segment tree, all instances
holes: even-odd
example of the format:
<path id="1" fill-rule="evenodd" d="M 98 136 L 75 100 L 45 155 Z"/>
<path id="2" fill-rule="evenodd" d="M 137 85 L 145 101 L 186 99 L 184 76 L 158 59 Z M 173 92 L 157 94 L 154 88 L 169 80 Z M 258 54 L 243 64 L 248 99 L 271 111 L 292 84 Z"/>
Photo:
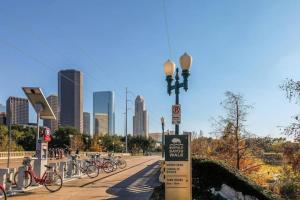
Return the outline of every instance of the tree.
<path id="1" fill-rule="evenodd" d="M 219 117 L 216 124 L 218 133 L 221 133 L 221 137 L 222 145 L 220 151 L 227 154 L 229 159 L 234 161 L 237 169 L 239 169 L 242 161 L 245 157 L 248 147 L 245 140 L 247 140 L 245 136 L 249 134 L 245 128 L 245 124 L 247 120 L 248 111 L 253 106 L 246 104 L 243 96 L 240 94 L 236 94 L 232 92 L 228 91 L 225 94 L 225 100 L 221 102 L 221 106 L 222 105 L 226 113 L 225 117 Z"/>
<path id="2" fill-rule="evenodd" d="M 144 153 L 148 151 L 153 151 L 155 147 L 155 141 L 150 137 L 147 138 L 142 136 L 133 136 L 128 137 L 128 147 L 130 152 L 135 153 L 139 153 L 142 149 L 143 153 Z"/>
<path id="3" fill-rule="evenodd" d="M 300 81 L 296 81 L 292 79 L 287 79 L 284 83 L 279 86 L 286 94 L 287 99 L 290 101 L 295 100 L 296 103 L 299 103 L 300 97 Z M 293 122 L 289 125 L 283 129 L 283 133 L 287 135 L 293 135 L 296 139 L 300 138 L 300 119 L 297 115 L 295 118 L 295 122 Z"/>
<path id="4" fill-rule="evenodd" d="M 9 140 L 9 132 L 6 126 L 2 125 L 0 125 L 0 151 L 6 151 L 8 150 Z M 12 134 L 11 149 L 13 151 L 18 151 L 23 150 L 23 147 L 16 142 L 16 138 L 18 138 L 21 134 L 22 136 L 22 132 L 20 132 L 16 130 L 12 130 Z"/>
<path id="5" fill-rule="evenodd" d="M 84 149 L 84 145 L 82 135 L 74 127 L 70 127 L 68 126 L 66 127 L 59 127 L 59 129 L 55 131 L 53 135 L 53 139 L 49 144 L 50 147 L 55 147 L 64 148 L 67 146 L 76 149 L 78 148 L 82 150 Z"/>
<path id="6" fill-rule="evenodd" d="M 118 152 L 122 152 L 123 150 L 123 145 L 124 147 L 122 140 L 121 142 L 121 137 L 116 135 L 105 135 L 102 137 L 100 137 L 101 143 L 103 144 L 101 144 L 105 149 L 107 151 L 113 152 L 111 151 Z"/>

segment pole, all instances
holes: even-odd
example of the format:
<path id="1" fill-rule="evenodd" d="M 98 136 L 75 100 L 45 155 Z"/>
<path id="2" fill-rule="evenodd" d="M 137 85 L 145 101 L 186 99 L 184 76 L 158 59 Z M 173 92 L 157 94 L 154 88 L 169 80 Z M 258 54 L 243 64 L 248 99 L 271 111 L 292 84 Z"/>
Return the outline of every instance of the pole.
<path id="1" fill-rule="evenodd" d="M 165 140 L 164 129 L 164 121 L 162 124 L 162 158 L 164 158 L 164 153 L 165 155 L 164 149 L 164 145 L 165 141 L 163 140 Z"/>
<path id="2" fill-rule="evenodd" d="M 125 149 L 127 154 L 128 152 L 128 143 L 127 130 L 128 126 L 127 125 L 128 109 L 127 102 L 128 104 L 128 98 L 127 100 L 128 96 L 127 98 L 128 93 L 127 88 L 126 86 L 126 105 L 125 120 Z"/>
<path id="3" fill-rule="evenodd" d="M 9 116 L 9 138 L 8 153 L 7 168 L 10 168 L 10 162 L 11 146 L 12 135 L 11 132 L 11 125 L 12 117 L 11 112 L 12 114 L 11 107 L 11 101 L 9 101 L 9 114 L 8 112 Z"/>
<path id="4" fill-rule="evenodd" d="M 109 107 L 110 105 L 108 101 L 108 135 L 112 134 L 110 132 L 110 114 Z"/>
<path id="5" fill-rule="evenodd" d="M 37 127 L 36 142 L 36 156 L 38 156 L 38 150 L 39 152 L 38 147 L 39 133 L 39 124 L 40 112 L 37 112 Z"/>
<path id="6" fill-rule="evenodd" d="M 176 96 L 175 103 L 177 105 L 179 105 L 179 91 L 180 87 L 179 78 L 179 71 L 177 67 L 176 69 L 175 84 L 175 98 Z M 179 124 L 175 124 L 175 135 L 179 135 Z"/>

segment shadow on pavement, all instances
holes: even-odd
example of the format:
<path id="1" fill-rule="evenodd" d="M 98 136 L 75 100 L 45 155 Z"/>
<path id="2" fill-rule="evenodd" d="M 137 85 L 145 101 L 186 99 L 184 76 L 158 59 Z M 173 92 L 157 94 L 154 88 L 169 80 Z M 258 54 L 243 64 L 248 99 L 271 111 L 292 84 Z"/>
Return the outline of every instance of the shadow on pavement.
<path id="1" fill-rule="evenodd" d="M 147 167 L 135 174 L 131 176 L 119 183 L 113 186 L 106 190 L 107 193 L 115 197 L 113 197 L 108 199 L 120 200 L 124 200 L 128 199 L 133 200 L 148 200 L 152 194 L 153 188 L 159 185 L 159 161 L 156 162 L 147 166 Z"/>

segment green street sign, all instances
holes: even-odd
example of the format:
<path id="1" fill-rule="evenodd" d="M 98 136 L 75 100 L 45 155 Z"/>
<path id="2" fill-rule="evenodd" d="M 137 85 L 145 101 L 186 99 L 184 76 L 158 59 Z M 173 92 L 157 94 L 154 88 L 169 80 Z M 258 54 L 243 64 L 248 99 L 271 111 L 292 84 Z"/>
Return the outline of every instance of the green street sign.
<path id="1" fill-rule="evenodd" d="M 165 161 L 188 161 L 188 135 L 166 135 L 165 138 Z"/>

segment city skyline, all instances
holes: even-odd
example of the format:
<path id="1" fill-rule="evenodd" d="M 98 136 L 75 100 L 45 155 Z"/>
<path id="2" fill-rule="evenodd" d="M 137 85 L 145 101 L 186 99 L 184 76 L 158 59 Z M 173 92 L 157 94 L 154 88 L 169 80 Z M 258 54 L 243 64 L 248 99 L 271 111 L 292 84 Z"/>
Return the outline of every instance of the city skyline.
<path id="1" fill-rule="evenodd" d="M 202 131 L 206 134 L 213 130 L 210 119 L 223 114 L 222 108 L 219 104 L 224 98 L 224 92 L 228 90 L 241 93 L 254 108 L 250 112 L 247 127 L 251 132 L 262 136 L 266 135 L 283 136 L 279 127 L 289 124 L 299 109 L 298 105 L 289 102 L 278 86 L 287 78 L 300 78 L 300 46 L 298 38 L 300 31 L 297 20 L 300 16 L 300 2 L 284 3 L 267 1 L 235 2 L 217 4 L 194 1 L 188 3 L 167 0 L 166 14 L 169 24 L 169 35 L 166 34 L 162 2 L 139 2 L 114 4 L 110 2 L 93 2 L 86 4 L 78 2 L 71 5 L 65 2 L 54 2 L 50 4 L 21 2 L 17 9 L 11 1 L 3 4 L 7 8 L 0 13 L 0 20 L 5 28 L 0 33 L 0 62 L 1 74 L 5 74 L 1 79 L 0 103 L 4 104 L 9 96 L 23 96 L 21 87 L 25 85 L 38 85 L 48 94 L 57 93 L 57 71 L 68 68 L 74 68 L 83 72 L 85 78 L 84 91 L 84 110 L 92 113 L 92 96 L 94 91 L 113 90 L 116 94 L 116 132 L 124 135 L 125 86 L 135 93 L 129 96 L 133 102 L 135 94 L 142 94 L 147 100 L 148 110 L 151 117 L 149 128 L 151 133 L 160 131 L 160 117 L 164 116 L 166 120 L 166 129 L 174 129 L 171 123 L 171 107 L 175 101 L 167 95 L 163 69 L 163 64 L 169 57 L 178 65 L 178 59 L 186 50 L 194 57 L 189 82 L 190 88 L 188 93 L 182 93 L 181 104 L 183 109 L 181 131 Z M 35 123 L 35 117 L 30 106 L 30 121 Z M 89 10 L 88 15 L 82 15 L 82 9 Z M 109 12 L 111 7 L 115 8 L 117 14 Z M 130 121 L 128 131 L 133 130 Z M 128 120 L 133 115 L 130 109 Z M 108 18 L 111 23 L 105 23 Z M 168 43 L 168 36 L 170 43 L 170 49 Z M 152 14 L 157 10 L 157 15 Z M 133 105 L 129 103 L 131 110 Z M 72 23 L 75 19 L 77 23 Z M 103 22 L 103 26 L 98 25 Z"/>
<path id="2" fill-rule="evenodd" d="M 90 130 L 91 125 L 91 121 L 90 119 L 91 117 L 89 112 L 83 112 L 83 134 L 91 135 L 91 128 Z"/>
<path id="3" fill-rule="evenodd" d="M 54 114 L 56 119 L 54 120 L 43 120 L 43 125 L 49 128 L 51 128 L 50 129 L 52 133 L 56 130 L 58 129 L 59 125 L 60 117 L 58 103 L 58 96 L 56 95 L 50 95 L 45 99 L 48 101 L 49 105 L 51 108 Z"/>
<path id="4" fill-rule="evenodd" d="M 149 129 L 149 116 L 145 105 L 145 101 L 143 97 L 139 95 L 138 95 L 135 100 L 135 106 L 133 120 L 132 119 L 133 125 L 133 136 L 140 136 L 147 137 L 148 139 Z"/>
<path id="5" fill-rule="evenodd" d="M 81 133 L 83 133 L 83 79 L 83 75 L 81 71 L 72 69 L 68 69 L 66 70 L 62 70 L 58 72 L 58 103 L 60 120 L 59 122 L 60 126 L 70 126 L 74 127 Z"/>
<path id="6" fill-rule="evenodd" d="M 23 125 L 27 125 L 29 122 L 29 102 L 27 98 L 24 98 L 11 96 L 7 99 L 6 104 L 6 113 L 7 115 L 6 122 L 9 126 L 9 124 L 14 125 L 14 124 Z"/>
<path id="7" fill-rule="evenodd" d="M 115 96 L 113 91 L 98 91 L 93 93 L 93 134 L 100 135 L 102 136 L 106 134 L 112 135 L 110 134 L 115 134 Z"/>

